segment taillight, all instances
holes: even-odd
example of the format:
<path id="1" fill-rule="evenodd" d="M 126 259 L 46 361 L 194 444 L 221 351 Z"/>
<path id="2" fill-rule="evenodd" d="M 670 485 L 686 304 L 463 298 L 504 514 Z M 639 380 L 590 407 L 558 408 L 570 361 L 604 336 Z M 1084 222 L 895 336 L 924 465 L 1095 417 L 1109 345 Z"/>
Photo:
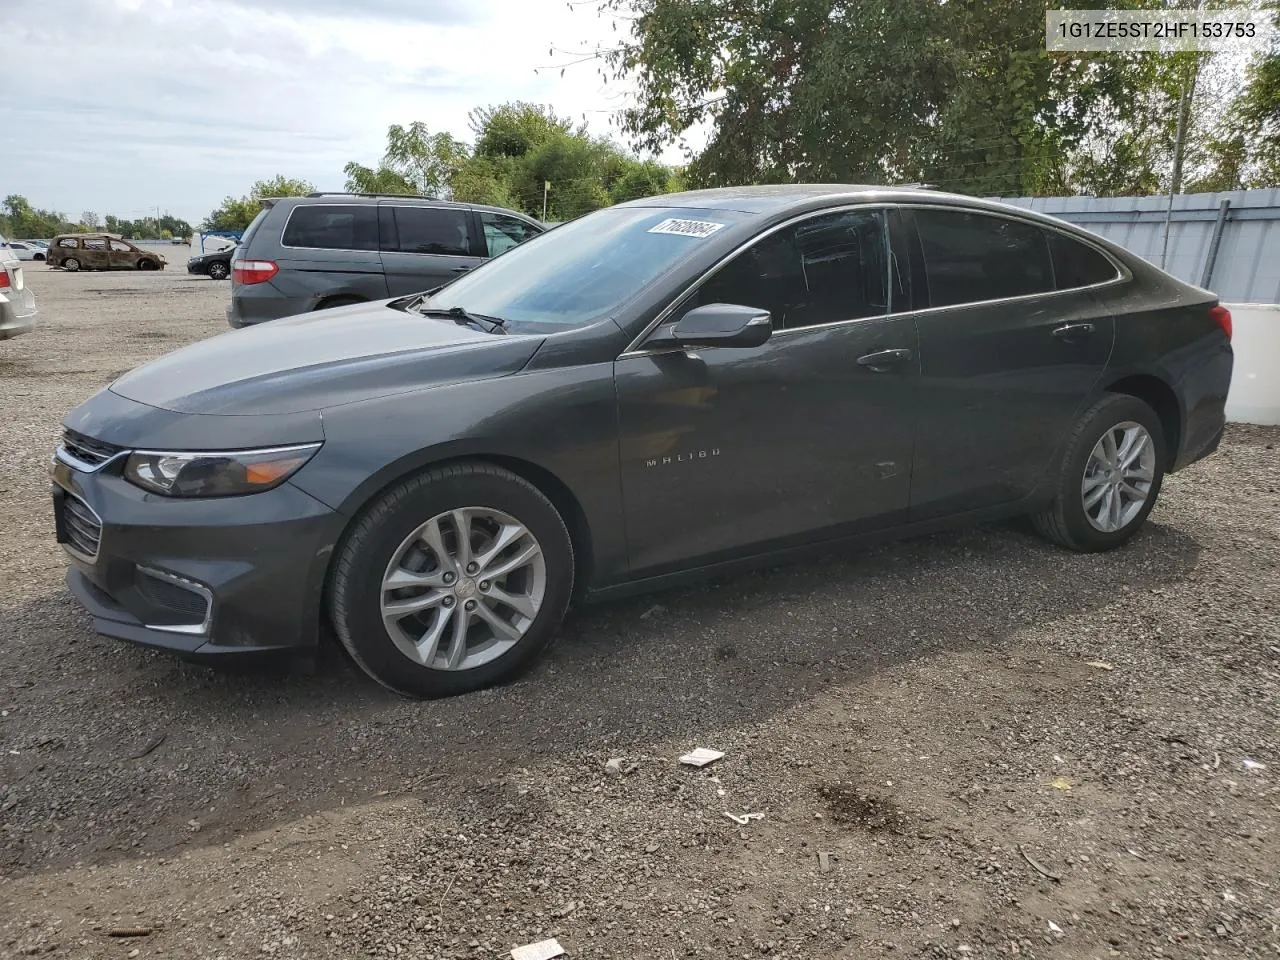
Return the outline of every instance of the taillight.
<path id="1" fill-rule="evenodd" d="M 233 283 L 249 285 L 268 281 L 280 271 L 278 266 L 274 261 L 254 260 L 238 260 L 232 260 Z"/>
<path id="2" fill-rule="evenodd" d="M 0 290 L 10 288 L 11 284 L 11 280 L 7 269 L 1 266 L 0 267 Z"/>
<path id="3" fill-rule="evenodd" d="M 1220 327 L 1229 340 L 1231 339 L 1233 330 L 1231 313 L 1225 306 L 1217 305 L 1210 309 L 1209 314 L 1210 318 Z"/>

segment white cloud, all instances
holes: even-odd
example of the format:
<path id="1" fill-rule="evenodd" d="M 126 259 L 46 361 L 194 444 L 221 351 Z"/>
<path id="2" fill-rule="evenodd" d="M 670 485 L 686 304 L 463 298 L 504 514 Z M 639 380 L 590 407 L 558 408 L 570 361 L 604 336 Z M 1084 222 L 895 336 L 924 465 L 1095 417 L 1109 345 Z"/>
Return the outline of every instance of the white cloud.
<path id="1" fill-rule="evenodd" d="M 562 0 L 164 0 L 76 0 L 77 17 L 51 16 L 47 0 L 6 0 L 4 77 L 11 112 L 0 145 L 0 194 L 23 193 L 37 206 L 57 208 L 74 216 L 84 209 L 135 217 L 158 206 L 195 222 L 228 194 L 242 194 L 254 180 L 279 173 L 310 179 L 322 188 L 340 189 L 347 160 L 374 163 L 382 153 L 387 125 L 417 120 L 468 140 L 467 115 L 473 107 L 518 99 L 550 104 L 561 114 L 585 119 L 596 134 L 610 133 L 609 114 L 625 102 L 626 88 L 601 80 L 593 63 L 534 71 L 570 59 L 557 50 L 587 50 L 616 42 L 619 35 L 590 5 L 571 8 Z"/>

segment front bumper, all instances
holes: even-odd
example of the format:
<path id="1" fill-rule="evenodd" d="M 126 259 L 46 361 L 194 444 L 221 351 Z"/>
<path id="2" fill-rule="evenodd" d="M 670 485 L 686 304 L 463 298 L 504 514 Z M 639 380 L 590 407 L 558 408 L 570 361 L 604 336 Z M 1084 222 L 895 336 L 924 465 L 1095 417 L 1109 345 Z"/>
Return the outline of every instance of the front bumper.
<path id="1" fill-rule="evenodd" d="M 105 635 L 198 658 L 260 654 L 313 648 L 317 640 L 324 577 L 332 547 L 341 529 L 341 517 L 289 482 L 267 492 L 239 497 L 183 500 L 166 498 L 137 489 L 120 476 L 121 459 L 88 473 L 56 459 L 53 470 L 56 529 L 72 563 L 66 579 L 72 593 L 92 616 L 95 630 Z"/>

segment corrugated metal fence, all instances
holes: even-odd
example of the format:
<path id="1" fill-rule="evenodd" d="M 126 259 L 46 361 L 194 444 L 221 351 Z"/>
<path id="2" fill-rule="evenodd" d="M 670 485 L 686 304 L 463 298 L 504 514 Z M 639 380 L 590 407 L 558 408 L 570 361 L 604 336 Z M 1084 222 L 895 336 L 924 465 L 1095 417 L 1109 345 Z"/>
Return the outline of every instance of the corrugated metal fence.
<path id="1" fill-rule="evenodd" d="M 1215 291 L 1224 302 L 1280 304 L 1280 189 L 1180 195 L 1175 196 L 1165 269 L 1180 278 Z M 1106 198 L 1072 197 L 997 199 L 1063 219 L 1100 235 L 1160 266 L 1168 196 Z"/>

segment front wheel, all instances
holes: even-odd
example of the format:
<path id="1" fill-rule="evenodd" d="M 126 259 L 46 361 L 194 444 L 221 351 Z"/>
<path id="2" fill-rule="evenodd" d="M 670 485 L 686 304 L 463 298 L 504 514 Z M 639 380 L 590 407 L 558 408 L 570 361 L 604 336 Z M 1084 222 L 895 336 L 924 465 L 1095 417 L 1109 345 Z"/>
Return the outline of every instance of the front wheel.
<path id="1" fill-rule="evenodd" d="M 396 485 L 365 510 L 338 551 L 330 589 L 330 612 L 337 636 L 357 664 L 378 683 L 406 696 L 437 697 L 469 692 L 511 678 L 529 664 L 552 640 L 568 605 L 574 578 L 573 546 L 563 520 L 547 497 L 522 478 L 490 464 L 472 463 L 432 469 Z"/>
<path id="2" fill-rule="evenodd" d="M 1165 440 L 1160 420 L 1148 404 L 1128 395 L 1110 394 L 1102 398 L 1082 416 L 1068 442 L 1066 453 L 1055 481 L 1055 497 L 1049 508 L 1032 518 L 1038 532 L 1055 543 L 1079 552 L 1095 552 L 1114 548 L 1129 540 L 1140 528 L 1155 505 L 1161 487 L 1167 460 Z"/>
<path id="3" fill-rule="evenodd" d="M 137 265 L 137 269 L 144 271 L 149 271 L 157 269 L 157 262 L 149 259 L 143 259 L 138 261 Z"/>
<path id="4" fill-rule="evenodd" d="M 207 271 L 208 276 L 214 280 L 225 280 L 229 274 L 229 269 L 226 263 L 215 261 L 208 266 Z"/>

